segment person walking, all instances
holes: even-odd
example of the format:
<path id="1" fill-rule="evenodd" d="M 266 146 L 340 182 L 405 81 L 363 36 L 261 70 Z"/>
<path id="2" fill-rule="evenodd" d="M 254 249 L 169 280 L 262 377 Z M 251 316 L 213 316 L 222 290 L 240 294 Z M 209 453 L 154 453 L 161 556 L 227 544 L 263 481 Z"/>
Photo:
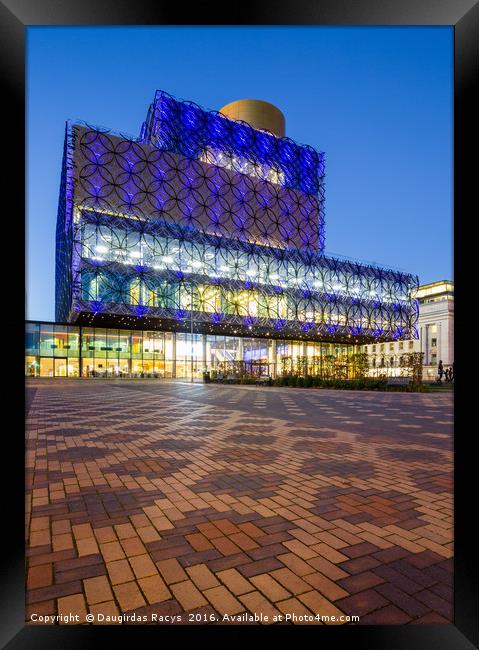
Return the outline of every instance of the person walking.
<path id="1" fill-rule="evenodd" d="M 438 378 L 437 383 L 442 384 L 442 379 L 444 372 L 443 364 L 442 360 L 439 361 L 438 370 Z"/>

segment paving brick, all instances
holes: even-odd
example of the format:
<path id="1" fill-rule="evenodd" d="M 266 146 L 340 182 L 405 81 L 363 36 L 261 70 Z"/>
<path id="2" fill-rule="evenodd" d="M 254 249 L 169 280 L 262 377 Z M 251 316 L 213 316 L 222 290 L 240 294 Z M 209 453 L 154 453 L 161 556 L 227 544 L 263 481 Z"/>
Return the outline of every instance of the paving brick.
<path id="1" fill-rule="evenodd" d="M 147 552 L 145 546 L 137 536 L 133 538 L 126 538 L 121 540 L 121 545 L 126 556 L 128 557 L 132 557 L 145 554 Z"/>
<path id="2" fill-rule="evenodd" d="M 92 538 L 93 536 L 93 530 L 90 523 L 84 523 L 72 526 L 72 531 L 75 538 L 78 543 L 78 540 Z"/>
<path id="3" fill-rule="evenodd" d="M 170 586 L 175 598 L 182 606 L 187 611 L 192 610 L 207 604 L 206 600 L 201 593 L 196 587 L 192 581 L 186 579 L 186 581 L 173 584 Z"/>
<path id="4" fill-rule="evenodd" d="M 215 519 L 213 523 L 215 527 L 219 529 L 225 536 L 230 536 L 236 533 L 240 532 L 240 528 L 227 519 Z"/>
<path id="5" fill-rule="evenodd" d="M 446 601 L 452 601 L 453 597 L 453 592 L 452 585 L 444 584 L 438 584 L 430 587 L 430 590 L 442 598 Z"/>
<path id="6" fill-rule="evenodd" d="M 373 589 L 369 589 L 355 594 L 346 598 L 336 601 L 336 605 L 343 611 L 349 615 L 363 616 L 375 610 L 388 605 L 388 601 L 383 596 Z"/>
<path id="7" fill-rule="evenodd" d="M 248 592 L 254 589 L 253 585 L 247 580 L 235 569 L 231 568 L 226 570 L 220 571 L 215 575 L 224 583 L 233 594 L 240 595 Z"/>
<path id="8" fill-rule="evenodd" d="M 197 534 L 186 535 L 185 538 L 192 547 L 197 551 L 202 551 L 215 548 L 212 544 L 204 535 L 200 533 L 195 533 Z"/>
<path id="9" fill-rule="evenodd" d="M 274 602 L 287 599 L 292 595 L 268 574 L 259 574 L 259 575 L 251 577 L 251 583 L 271 601 Z"/>
<path id="10" fill-rule="evenodd" d="M 74 547 L 73 539 L 71 533 L 63 533 L 61 534 L 53 535 L 52 541 L 53 551 L 56 553 L 60 551 L 69 549 L 73 549 Z"/>
<path id="11" fill-rule="evenodd" d="M 276 607 L 285 615 L 289 614 L 299 616 L 311 616 L 312 614 L 310 610 L 302 603 L 296 598 L 290 598 L 279 602 L 275 603 Z M 316 624 L 321 624 L 318 620 Z"/>
<path id="12" fill-rule="evenodd" d="M 424 551 L 424 545 L 420 545 L 417 543 L 396 534 L 388 536 L 388 540 L 396 545 L 400 546 L 404 548 L 412 553 L 416 553 Z"/>
<path id="13" fill-rule="evenodd" d="M 405 549 L 401 547 L 396 546 L 388 549 L 383 550 L 373 553 L 373 557 L 382 563 L 386 563 L 393 562 L 397 560 L 401 559 L 410 555 L 410 553 Z"/>
<path id="14" fill-rule="evenodd" d="M 372 554 L 378 550 L 378 548 L 368 542 L 364 542 L 362 543 L 347 547 L 342 549 L 342 553 L 347 556 L 346 560 Z"/>
<path id="15" fill-rule="evenodd" d="M 171 584 L 177 582 L 181 582 L 188 579 L 188 577 L 184 570 L 176 559 L 172 558 L 172 559 L 163 560 L 156 563 L 158 569 L 163 578 L 167 584 Z"/>
<path id="16" fill-rule="evenodd" d="M 144 543 L 156 541 L 161 539 L 161 537 L 158 533 L 153 526 L 144 526 L 146 527 L 137 528 L 136 531 Z"/>
<path id="17" fill-rule="evenodd" d="M 448 602 L 430 590 L 423 590 L 423 591 L 416 593 L 414 597 L 431 609 L 443 616 L 448 620 L 452 620 L 453 612 L 453 607 L 451 602 Z"/>
<path id="18" fill-rule="evenodd" d="M 260 546 L 276 545 L 281 542 L 288 540 L 294 541 L 292 535 L 288 532 L 282 531 L 272 534 L 267 534 L 256 538 L 256 540 Z"/>
<path id="19" fill-rule="evenodd" d="M 48 516 L 43 516 L 39 517 L 33 517 L 30 524 L 30 531 L 32 532 L 42 530 L 48 530 L 50 526 L 50 520 Z M 63 531 L 57 531 L 60 532 L 65 532 Z"/>
<path id="20" fill-rule="evenodd" d="M 348 576 L 348 573 L 338 566 L 326 558 L 320 557 L 315 557 L 308 561 L 308 562 L 312 567 L 332 580 L 337 580 Z"/>
<path id="21" fill-rule="evenodd" d="M 112 617 L 118 617 L 120 613 L 116 604 L 112 599 L 111 601 L 104 602 L 92 605 L 89 606 L 89 612 L 94 615 L 95 619 L 92 624 L 104 625 L 121 624 L 118 620 Z"/>
<path id="22" fill-rule="evenodd" d="M 87 613 L 86 606 L 83 594 L 73 594 L 58 599 L 58 614 L 63 617 L 78 616 L 79 618 L 78 622 L 72 621 L 68 621 L 67 624 L 76 624 L 85 622 L 85 617 Z"/>
<path id="23" fill-rule="evenodd" d="M 167 587 L 159 575 L 155 574 L 147 577 L 141 578 L 137 581 L 149 604 L 159 603 L 172 598 L 171 594 Z"/>
<path id="24" fill-rule="evenodd" d="M 422 571 L 414 567 L 403 560 L 399 560 L 390 564 L 391 567 L 408 578 L 412 581 L 426 588 L 430 587 L 437 582 L 436 578 L 429 576 L 426 571 Z"/>
<path id="25" fill-rule="evenodd" d="M 136 531 L 130 523 L 126 523 L 124 524 L 120 524 L 114 526 L 116 533 L 119 539 L 126 539 L 136 537 Z"/>
<path id="26" fill-rule="evenodd" d="M 248 555 L 254 560 L 259 560 L 267 558 L 274 558 L 283 553 L 286 549 L 280 544 L 276 544 L 272 545 L 268 545 L 263 547 L 259 547 L 252 550 L 247 551 Z"/>
<path id="27" fill-rule="evenodd" d="M 411 617 L 416 618 L 425 614 L 431 609 L 426 606 L 415 598 L 402 591 L 394 585 L 387 583 L 388 584 L 383 584 L 376 587 L 376 591 L 385 597 L 392 603 L 399 607 Z"/>
<path id="28" fill-rule="evenodd" d="M 198 529 L 207 539 L 213 539 L 217 537 L 222 537 L 224 536 L 223 532 L 212 523 L 208 522 L 209 523 L 204 523 L 196 525 Z"/>
<path id="29" fill-rule="evenodd" d="M 98 546 L 94 537 L 86 538 L 77 539 L 77 547 L 79 556 L 93 555 L 98 554 L 99 550 Z"/>
<path id="30" fill-rule="evenodd" d="M 112 562 L 106 563 L 106 568 L 110 578 L 111 583 L 115 585 L 126 582 L 132 581 L 134 577 L 129 564 L 127 560 L 116 560 Z"/>
<path id="31" fill-rule="evenodd" d="M 103 575 L 95 577 L 89 578 L 83 581 L 83 583 L 87 601 L 89 605 L 97 604 L 98 603 L 112 600 L 113 596 L 108 579 Z"/>
<path id="32" fill-rule="evenodd" d="M 100 544 L 100 551 L 105 561 L 108 562 L 116 560 L 125 558 L 125 553 L 121 545 L 118 541 L 112 541 L 104 544 Z"/>
<path id="33" fill-rule="evenodd" d="M 213 550 L 209 550 L 182 555 L 179 558 L 179 562 L 183 567 L 187 567 L 219 559 L 223 560 L 225 559 L 219 551 L 215 549 L 211 549 Z"/>
<path id="34" fill-rule="evenodd" d="M 348 573 L 353 575 L 359 573 L 381 566 L 380 562 L 371 556 L 362 556 L 345 562 L 340 564 L 340 568 Z"/>
<path id="35" fill-rule="evenodd" d="M 137 579 L 155 575 L 158 573 L 157 569 L 154 563 L 148 554 L 136 556 L 129 558 L 129 562 Z"/>
<path id="36" fill-rule="evenodd" d="M 425 551 L 415 554 L 411 556 L 407 557 L 406 561 L 417 568 L 422 569 L 438 563 L 444 558 L 430 550 L 425 550 Z"/>
<path id="37" fill-rule="evenodd" d="M 238 524 L 238 528 L 247 534 L 250 538 L 255 539 L 264 536 L 264 531 L 257 526 L 251 522 L 245 522 Z"/>
<path id="38" fill-rule="evenodd" d="M 238 570 L 246 577 L 250 577 L 261 574 L 261 573 L 270 572 L 276 569 L 280 569 L 284 566 L 277 558 L 273 557 L 263 559 L 247 564 L 242 564 L 238 566 Z"/>
<path id="39" fill-rule="evenodd" d="M 349 557 L 324 543 L 320 543 L 312 547 L 312 548 L 316 553 L 325 558 L 331 562 L 337 564 L 346 561 Z M 306 559 L 311 559 L 309 558 L 303 558 Z"/>
<path id="40" fill-rule="evenodd" d="M 52 566 L 54 566 L 50 563 L 48 564 L 38 565 L 30 568 L 28 572 L 27 585 L 27 589 L 34 589 L 51 585 L 53 582 L 53 573 Z"/>
<path id="41" fill-rule="evenodd" d="M 244 532 L 240 531 L 240 532 L 230 535 L 229 539 L 241 549 L 247 551 L 258 548 L 260 546 L 256 542 L 245 534 Z"/>
<path id="42" fill-rule="evenodd" d="M 315 572 L 315 569 L 309 564 L 296 556 L 292 553 L 286 553 L 277 556 L 280 561 L 297 575 L 301 577 Z"/>
<path id="43" fill-rule="evenodd" d="M 108 542 L 116 541 L 117 537 L 113 527 L 109 526 L 93 529 L 95 536 L 99 544 L 104 544 Z"/>
<path id="44" fill-rule="evenodd" d="M 367 571 L 341 580 L 337 582 L 341 587 L 351 594 L 374 587 L 385 582 L 384 578 L 370 571 Z"/>
<path id="45" fill-rule="evenodd" d="M 70 520 L 66 519 L 64 520 L 60 520 L 52 521 L 52 531 L 53 535 L 62 534 L 67 533 L 71 531 L 71 525 Z"/>
<path id="46" fill-rule="evenodd" d="M 205 564 L 199 564 L 197 565 L 186 568 L 186 571 L 191 579 L 201 591 L 219 586 L 221 585 L 215 576 Z"/>
<path id="47" fill-rule="evenodd" d="M 121 584 L 117 584 L 113 587 L 117 599 L 123 612 L 129 611 L 145 605 L 145 601 L 136 582 L 132 581 L 130 582 L 124 582 Z"/>
<path id="48" fill-rule="evenodd" d="M 27 605 L 26 610 L 26 622 L 30 624 L 37 624 L 35 621 L 31 621 L 30 618 L 32 614 L 45 616 L 50 615 L 54 615 L 56 612 L 56 601 L 52 599 L 41 602 L 36 603 L 32 605 Z M 39 622 L 38 624 L 43 624 L 45 623 Z"/>
<path id="49" fill-rule="evenodd" d="M 46 587 L 29 590 L 26 595 L 26 600 L 27 604 L 31 604 L 48 600 L 81 593 L 82 589 L 82 584 L 80 580 L 73 580 L 75 581 L 60 584 L 56 584 Z"/>
<path id="50" fill-rule="evenodd" d="M 374 573 L 380 576 L 389 583 L 397 587 L 402 591 L 408 594 L 413 594 L 423 589 L 423 587 L 389 565 L 382 565 L 384 566 L 379 566 L 374 569 Z"/>
<path id="51" fill-rule="evenodd" d="M 296 595 L 311 590 L 311 586 L 301 578 L 296 575 L 288 568 L 281 568 L 271 572 L 271 575 L 289 591 L 294 595 Z"/>
<path id="52" fill-rule="evenodd" d="M 302 578 L 329 600 L 332 601 L 348 596 L 351 592 L 346 590 L 325 576 L 318 572 L 316 572 L 305 576 Z"/>
<path id="53" fill-rule="evenodd" d="M 263 615 L 263 617 L 268 617 L 267 622 L 265 619 L 265 624 L 272 624 L 275 616 L 279 616 L 280 612 L 260 593 L 256 591 L 255 591 L 238 596 L 243 604 L 252 614 Z"/>
<path id="54" fill-rule="evenodd" d="M 234 555 L 223 557 L 218 558 L 207 562 L 208 567 L 214 572 L 220 571 L 240 566 L 246 564 L 251 564 L 251 558 L 244 553 L 240 553 Z"/>
<path id="55" fill-rule="evenodd" d="M 313 615 L 326 616 L 331 617 L 327 624 L 342 624 L 345 622 L 340 620 L 343 615 L 343 611 L 331 603 L 331 602 L 316 591 L 310 591 L 298 595 L 298 599 L 310 609 Z"/>
<path id="56" fill-rule="evenodd" d="M 319 554 L 298 540 L 293 541 L 287 541 L 283 542 L 283 546 L 285 546 L 288 550 L 304 560 L 310 559 Z"/>
<path id="57" fill-rule="evenodd" d="M 218 586 L 206 590 L 203 592 L 218 613 L 222 615 L 232 615 L 240 613 L 245 609 L 242 603 L 237 600 L 224 586 Z"/>
<path id="58" fill-rule="evenodd" d="M 239 553 L 241 550 L 236 544 L 232 542 L 230 538 L 224 537 L 217 537 L 212 539 L 212 542 L 217 549 L 225 556 Z"/>

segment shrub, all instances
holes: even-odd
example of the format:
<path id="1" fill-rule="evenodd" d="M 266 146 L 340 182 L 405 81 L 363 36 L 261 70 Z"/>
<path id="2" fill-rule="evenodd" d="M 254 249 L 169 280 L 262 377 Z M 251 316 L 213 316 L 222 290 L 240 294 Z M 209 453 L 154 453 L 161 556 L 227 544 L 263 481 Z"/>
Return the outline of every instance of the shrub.
<path id="1" fill-rule="evenodd" d="M 361 377 L 349 380 L 345 379 L 327 379 L 317 376 L 307 375 L 306 377 L 293 375 L 283 375 L 273 380 L 271 383 L 277 386 L 284 386 L 309 388 L 313 387 L 318 388 L 331 388 L 345 390 L 362 390 L 385 391 L 408 392 L 428 392 L 429 388 L 425 384 L 415 383 L 411 383 L 408 385 L 396 385 L 388 386 L 387 378 L 367 378 Z M 240 383 L 254 383 L 254 379 L 245 379 Z"/>

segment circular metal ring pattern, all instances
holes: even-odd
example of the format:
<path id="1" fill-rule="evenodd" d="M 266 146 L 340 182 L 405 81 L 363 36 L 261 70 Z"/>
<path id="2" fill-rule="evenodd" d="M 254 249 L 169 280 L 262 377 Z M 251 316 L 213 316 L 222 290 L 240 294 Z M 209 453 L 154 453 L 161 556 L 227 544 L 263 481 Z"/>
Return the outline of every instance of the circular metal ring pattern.
<path id="1" fill-rule="evenodd" d="M 414 335 L 418 307 L 410 296 L 417 284 L 412 275 L 324 256 L 323 182 L 323 156 L 312 148 L 256 130 L 244 123 L 234 123 L 217 113 L 207 113 L 191 102 L 180 102 L 160 93 L 149 113 L 149 126 L 143 126 L 141 141 L 126 138 L 86 125 L 73 125 L 65 157 L 68 173 L 62 182 L 64 220 L 70 208 L 75 217 L 64 233 L 65 245 L 59 253 L 59 278 L 64 278 L 71 267 L 69 296 L 64 292 L 64 303 L 77 302 L 86 311 L 183 319 L 193 312 L 195 321 L 265 328 L 291 336 L 299 334 L 319 338 L 335 335 L 407 338 Z"/>

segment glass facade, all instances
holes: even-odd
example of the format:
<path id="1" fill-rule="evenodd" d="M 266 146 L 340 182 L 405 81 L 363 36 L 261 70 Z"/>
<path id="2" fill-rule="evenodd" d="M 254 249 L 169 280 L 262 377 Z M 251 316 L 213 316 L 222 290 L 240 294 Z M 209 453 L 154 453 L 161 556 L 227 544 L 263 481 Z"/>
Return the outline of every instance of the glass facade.
<path id="1" fill-rule="evenodd" d="M 333 374 L 350 378 L 354 376 L 354 355 L 360 351 L 359 346 L 289 340 L 253 338 L 206 334 L 102 328 L 29 321 L 26 325 L 25 360 L 25 375 L 31 377 L 104 378 L 188 378 L 201 379 L 205 370 L 214 376 L 232 377 L 262 375 L 274 377 L 299 371 L 306 374 L 327 376 Z"/>
<path id="2" fill-rule="evenodd" d="M 410 292 L 418 287 L 415 275 L 324 254 L 324 153 L 285 137 L 278 137 L 158 91 L 137 140 L 79 123 L 67 123 L 57 227 L 56 312 L 57 321 L 109 327 L 114 325 L 165 331 L 189 330 L 184 323 L 191 322 L 196 333 L 268 337 L 349 343 L 414 338 L 418 307 Z M 206 353 L 199 341 L 188 342 L 184 335 L 176 334 L 176 374 L 191 372 L 185 359 L 193 357 L 193 368 Z M 147 360 L 132 348 L 130 372 L 155 372 L 157 358 Z M 116 367 L 107 353 L 102 364 L 92 355 L 94 372 Z M 247 359 L 256 353 L 245 348 Z"/>
<path id="3" fill-rule="evenodd" d="M 79 360 L 80 356 L 80 327 L 50 323 L 26 322 L 26 341 L 25 372 L 26 376 L 61 377 L 80 377 L 80 372 Z"/>
<path id="4" fill-rule="evenodd" d="M 194 307 L 196 311 L 235 313 L 235 306 L 239 303 L 243 309 L 242 315 L 258 315 L 294 319 L 298 317 L 295 295 L 279 297 L 274 288 L 310 290 L 320 298 L 323 293 L 378 300 L 388 304 L 399 302 L 407 304 L 409 300 L 408 285 L 397 287 L 397 277 L 386 275 L 379 280 L 372 275 L 359 275 L 351 269 L 343 268 L 339 271 L 311 255 L 277 255 L 274 249 L 256 247 L 248 252 L 236 249 L 233 242 L 228 242 L 228 246 L 216 246 L 171 237 L 132 231 L 102 223 L 102 214 L 96 213 L 96 224 L 86 221 L 92 216 L 85 213 L 82 217 L 82 226 L 80 230 L 82 258 L 88 266 L 81 273 L 82 300 L 111 302 L 122 300 L 131 305 L 141 304 L 152 307 L 166 307 L 178 290 L 184 289 L 181 282 L 169 283 L 170 293 L 166 292 L 162 275 L 193 274 L 204 277 L 207 284 L 212 279 L 256 283 L 258 291 L 237 291 L 221 292 L 219 287 L 197 284 L 194 288 Z M 189 310 L 191 296 L 188 290 L 185 296 L 178 296 L 178 302 Z M 124 275 L 119 282 L 109 268 L 114 268 L 123 268 Z M 314 314 L 303 313 L 302 319 L 314 318 Z M 150 269 L 152 274 L 145 278 L 144 269 Z M 259 290 L 270 287 L 269 295 Z"/>

